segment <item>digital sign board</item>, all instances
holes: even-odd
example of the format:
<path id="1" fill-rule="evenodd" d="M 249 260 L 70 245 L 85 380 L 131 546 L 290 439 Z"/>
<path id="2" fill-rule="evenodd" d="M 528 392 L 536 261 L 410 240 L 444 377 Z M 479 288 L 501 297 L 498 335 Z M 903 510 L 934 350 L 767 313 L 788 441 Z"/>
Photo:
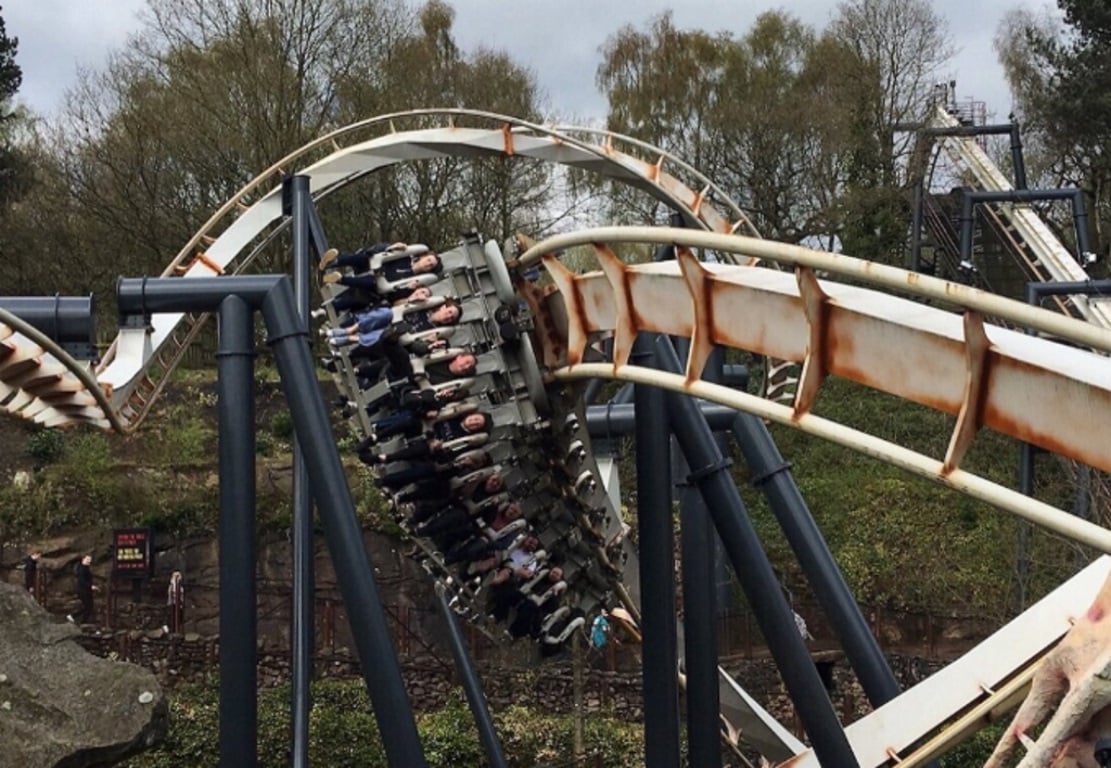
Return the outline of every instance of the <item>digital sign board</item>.
<path id="1" fill-rule="evenodd" d="M 113 534 L 114 550 L 114 558 L 113 569 L 116 574 L 136 578 L 145 578 L 153 572 L 153 546 L 151 528 L 116 529 Z"/>

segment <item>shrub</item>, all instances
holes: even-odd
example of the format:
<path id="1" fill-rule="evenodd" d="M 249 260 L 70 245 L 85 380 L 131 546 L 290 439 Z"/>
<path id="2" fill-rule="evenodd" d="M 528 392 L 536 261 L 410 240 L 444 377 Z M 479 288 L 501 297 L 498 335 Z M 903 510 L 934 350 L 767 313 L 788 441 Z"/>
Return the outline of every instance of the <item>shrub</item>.
<path id="1" fill-rule="evenodd" d="M 255 451 L 257 455 L 265 457 L 273 456 L 276 448 L 276 442 L 270 433 L 262 432 L 258 432 L 256 435 Z"/>
<path id="2" fill-rule="evenodd" d="M 149 427 L 142 437 L 150 445 L 151 459 L 158 463 L 173 467 L 211 463 L 216 458 L 216 422 L 190 405 L 176 405 L 167 410 L 165 419 L 158 424 L 157 431 Z"/>
<path id="3" fill-rule="evenodd" d="M 129 495 L 123 492 L 125 484 L 115 469 L 116 464 L 107 435 L 100 431 L 80 431 L 71 435 L 64 458 L 48 470 L 51 480 L 58 486 L 65 489 L 67 500 L 74 507 L 93 514 L 95 518 L 87 521 L 92 524 L 100 524 Z"/>
<path id="4" fill-rule="evenodd" d="M 281 411 L 273 416 L 270 423 L 270 430 L 273 435 L 279 439 L 286 440 L 292 439 L 294 432 L 294 426 L 292 418 L 288 411 Z"/>
<path id="5" fill-rule="evenodd" d="M 984 764 L 992 752 L 996 741 L 1001 737 L 1007 723 L 1001 721 L 979 731 L 966 741 L 944 755 L 942 761 L 945 768 L 978 768 Z"/>
<path id="6" fill-rule="evenodd" d="M 30 538 L 45 535 L 74 523 L 70 506 L 65 503 L 58 488 L 49 481 L 37 481 L 26 488 L 8 486 L 0 488 L 0 531 L 6 535 L 14 535 L 18 538 Z"/>
<path id="7" fill-rule="evenodd" d="M 159 504 L 149 507 L 139 521 L 140 525 L 153 528 L 157 531 L 181 535 L 191 535 L 201 532 L 211 532 L 217 528 L 219 516 L 218 493 L 217 489 L 196 491 L 185 498 L 175 498 L 171 501 L 163 500 Z"/>
<path id="8" fill-rule="evenodd" d="M 420 729 L 426 756 L 430 764 L 444 768 L 467 768 L 483 764 L 484 752 L 479 740 L 477 729 L 469 709 L 457 701 L 443 709 L 420 717 Z"/>
<path id="9" fill-rule="evenodd" d="M 65 450 L 64 436 L 61 430 L 44 428 L 36 431 L 28 438 L 25 449 L 28 456 L 35 460 L 38 467 L 55 462 L 61 458 Z"/>

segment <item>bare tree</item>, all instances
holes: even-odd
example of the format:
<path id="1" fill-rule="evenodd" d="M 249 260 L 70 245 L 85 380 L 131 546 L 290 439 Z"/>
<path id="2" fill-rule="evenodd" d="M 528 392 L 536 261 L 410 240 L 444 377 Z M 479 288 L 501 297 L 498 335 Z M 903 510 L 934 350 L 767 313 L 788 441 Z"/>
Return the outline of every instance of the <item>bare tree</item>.
<path id="1" fill-rule="evenodd" d="M 108 293 L 116 274 L 157 274 L 209 216 L 258 174 L 289 153 L 338 126 L 387 111 L 423 106 L 474 106 L 534 117 L 535 85 L 532 76 L 503 55 L 485 50 L 468 56 L 451 39 L 452 8 L 437 0 L 416 13 L 398 0 L 151 0 L 142 30 L 100 71 L 84 73 L 58 121 L 41 132 L 39 148 L 57 180 L 37 198 L 36 211 L 26 211 L 21 231 L 32 232 L 41 217 L 55 224 L 49 237 L 41 237 L 27 261 L 33 266 L 48 248 L 82 260 L 84 269 L 72 272 L 81 289 Z M 379 238 L 423 240 L 438 244 L 475 225 L 497 235 L 535 218 L 543 206 L 544 183 L 535 168 L 496 160 L 477 162 L 457 160 L 377 174 L 357 192 L 336 195 L 321 209 L 330 235 L 341 248 Z M 262 253 L 261 269 L 284 269 L 286 252 L 273 246 Z"/>
<path id="2" fill-rule="evenodd" d="M 856 53 L 860 60 L 871 65 L 878 80 L 880 97 L 870 118 L 880 144 L 882 156 L 891 159 L 883 180 L 885 184 L 895 183 L 900 160 L 908 155 L 913 137 L 909 134 L 893 135 L 892 128 L 898 123 L 920 120 L 925 114 L 930 87 L 940 78 L 944 64 L 955 53 L 949 38 L 947 21 L 935 12 L 929 0 L 850 0 L 841 4 L 829 30 L 833 36 Z"/>
<path id="3" fill-rule="evenodd" d="M 603 59 L 596 72 L 596 83 L 609 99 L 607 128 L 658 146 L 699 168 L 707 166 L 722 153 L 714 148 L 713 113 L 719 106 L 728 55 L 735 42 L 727 35 L 713 35 L 697 30 L 679 30 L 674 23 L 670 12 L 655 17 L 644 32 L 627 25 L 608 38 L 601 50 Z M 612 201 L 610 214 L 615 220 L 665 222 L 667 213 L 658 202 L 609 184 Z"/>
<path id="4" fill-rule="evenodd" d="M 362 233 L 348 233 L 349 239 L 420 240 L 439 246 L 455 242 L 462 231 L 477 228 L 483 235 L 501 238 L 519 228 L 534 231 L 541 226 L 549 198 L 549 168 L 515 158 L 493 157 L 474 159 L 445 158 L 425 161 L 374 174 L 373 178 L 344 196 L 344 209 L 359 217 Z M 395 42 L 373 81 L 351 85 L 344 102 L 344 116 L 399 112 L 419 108 L 466 108 L 540 121 L 535 76 L 502 53 L 482 48 L 470 53 L 460 50 L 451 31 L 455 12 L 441 0 L 433 0 L 419 10 L 417 32 Z M 443 118 L 410 118 L 397 129 L 442 124 Z M 490 121 L 459 117 L 459 123 L 495 127 Z"/>

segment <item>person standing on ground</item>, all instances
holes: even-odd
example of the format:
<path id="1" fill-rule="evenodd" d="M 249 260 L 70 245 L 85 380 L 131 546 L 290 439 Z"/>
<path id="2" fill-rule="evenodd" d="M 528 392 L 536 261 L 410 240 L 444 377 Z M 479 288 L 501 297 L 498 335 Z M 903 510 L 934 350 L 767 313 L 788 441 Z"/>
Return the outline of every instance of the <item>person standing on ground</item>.
<path id="1" fill-rule="evenodd" d="M 596 618 L 593 620 L 591 630 L 591 644 L 594 649 L 601 649 L 606 645 L 609 639 L 611 627 L 607 617 L 608 615 L 607 611 L 603 608 Z"/>
<path id="2" fill-rule="evenodd" d="M 80 624 L 89 623 L 90 619 L 95 621 L 95 615 L 93 599 L 93 593 L 100 590 L 93 582 L 93 575 L 91 570 L 92 556 L 85 554 L 75 569 L 76 581 L 76 593 L 81 606 L 78 616 L 70 615 L 66 618 L 75 623 Z"/>
<path id="3" fill-rule="evenodd" d="M 24 583 L 25 589 L 33 594 L 37 600 L 38 596 L 38 564 L 41 557 L 41 550 L 36 548 L 30 551 L 24 561 Z"/>
<path id="4" fill-rule="evenodd" d="M 168 623 L 162 627 L 166 633 L 181 633 L 183 624 L 184 602 L 184 590 L 183 577 L 181 571 L 174 571 L 169 582 L 167 600 Z"/>

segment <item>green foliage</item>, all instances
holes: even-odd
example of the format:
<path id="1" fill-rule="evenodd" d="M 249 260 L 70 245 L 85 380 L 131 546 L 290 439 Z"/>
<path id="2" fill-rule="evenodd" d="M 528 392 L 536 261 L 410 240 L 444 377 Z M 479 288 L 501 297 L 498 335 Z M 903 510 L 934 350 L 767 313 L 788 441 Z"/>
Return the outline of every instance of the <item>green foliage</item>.
<path id="1" fill-rule="evenodd" d="M 279 380 L 279 374 L 271 359 L 260 356 L 256 361 L 254 372 L 254 377 L 255 385 L 258 390 L 274 386 Z M 256 341 L 256 349 L 260 343 Z"/>
<path id="2" fill-rule="evenodd" d="M 1111 34 L 1111 15 L 1104 0 L 1059 0 L 1058 5 L 1064 12 L 1068 32 L 1058 37 L 1041 36 L 1034 29 L 1027 32 L 1033 39 L 1033 52 L 1048 68 L 1047 88 L 1041 106 L 1045 111 L 1046 126 L 1057 139 L 1089 145 L 1094 141 L 1105 140 L 1110 134 L 1106 123 L 1111 116 L 1111 108 L 1106 99 L 1107 90 L 1111 85 L 1111 65 L 1106 54 L 1106 43 Z"/>
<path id="3" fill-rule="evenodd" d="M 0 15 L 0 219 L 6 219 L 8 206 L 22 196 L 33 177 L 32 170 L 25 153 L 14 146 L 11 140 L 12 125 L 18 123 L 18 113 L 10 109 L 12 101 L 22 83 L 22 70 L 15 60 L 18 49 L 18 39 L 7 36 L 4 20 Z M 0 237 L 0 245 L 4 245 L 4 239 Z"/>
<path id="4" fill-rule="evenodd" d="M 18 39 L 7 36 L 5 23 L 2 16 L 0 16 L 0 104 L 8 102 L 12 99 L 20 87 L 22 79 L 21 67 L 14 61 L 18 50 Z M 10 116 L 0 110 L 0 120 L 6 119 Z"/>
<path id="5" fill-rule="evenodd" d="M 100 430 L 85 429 L 67 433 L 67 446 L 63 458 L 44 471 L 43 479 L 62 491 L 64 506 L 74 510 L 89 525 L 98 525 L 116 522 L 126 522 L 132 513 L 147 504 L 140 489 L 133 482 L 134 478 L 118 466 L 111 448 L 111 438 Z"/>
<path id="6" fill-rule="evenodd" d="M 80 519 L 80 510 L 66 503 L 60 489 L 49 481 L 36 479 L 26 488 L 9 485 L 0 487 L 0 536 L 22 539 L 35 538 L 77 524 Z"/>
<path id="7" fill-rule="evenodd" d="M 1111 63 L 1107 54 L 1107 42 L 1111 33 L 1111 15 L 1104 0 L 1058 0 L 1065 19 L 1018 8 L 1007 14 L 994 42 L 1015 100 L 1015 115 L 1023 127 L 1027 172 L 1031 187 L 1077 186 L 1085 191 L 1091 225 L 1089 229 L 1093 252 L 1106 254 L 1111 232 L 1111 156 L 1105 150 L 1111 143 L 1111 105 L 1105 95 L 1111 91 Z M 1045 214 L 1054 217 L 1068 246 L 1073 224 L 1067 205 Z M 1093 278 L 1107 275 L 1107 261 L 1092 270 Z"/>
<path id="8" fill-rule="evenodd" d="M 204 531 L 215 531 L 219 515 L 217 492 L 211 492 L 203 495 L 198 493 L 183 496 L 165 497 L 157 503 L 150 505 L 139 521 L 142 526 L 153 528 L 158 531 L 184 536 Z"/>
<path id="9" fill-rule="evenodd" d="M 52 463 L 61 458 L 65 450 L 65 442 L 62 430 L 42 428 L 32 433 L 26 443 L 25 452 L 40 466 Z"/>
<path id="10" fill-rule="evenodd" d="M 146 26 L 114 54 L 107 68 L 86 72 L 56 124 L 46 119 L 30 167 L 40 169 L 43 181 L 30 204 L 12 212 L 20 242 L 2 250 L 21 259 L 0 262 L 0 277 L 6 285 L 47 286 L 62 292 L 110 295 L 117 274 L 158 274 L 204 221 L 261 171 L 324 133 L 374 115 L 420 107 L 467 107 L 542 121 L 535 75 L 500 52 L 486 48 L 462 51 L 453 40 L 453 10 L 445 3 L 429 3 L 424 9 L 398 0 L 352 3 L 342 0 L 302 0 L 294 12 L 279 12 L 272 2 L 213 0 L 202 5 L 160 3 Z M 383 171 L 331 197 L 322 213 L 330 237 L 341 247 L 417 236 L 435 246 L 456 241 L 460 232 L 472 227 L 497 238 L 520 228 L 535 230 L 550 198 L 548 165 L 503 158 L 447 158 Z M 289 253 L 280 237 L 257 252 L 257 271 L 285 271 Z M 66 269 L 48 255 L 63 252 L 80 254 L 82 270 Z M 330 146 L 292 161 L 298 168 L 312 165 Z M 269 377 L 260 365 L 257 381 Z M 115 319 L 105 311 L 105 327 Z"/>
<path id="11" fill-rule="evenodd" d="M 313 684 L 313 709 L 310 716 L 309 763 L 337 768 L 387 768 L 387 761 L 363 681 L 320 680 Z M 218 689 L 214 684 L 176 687 L 170 698 L 171 729 L 167 739 L 148 752 L 124 763 L 125 768 L 174 768 L 218 764 Z M 530 768 L 541 763 L 565 764 L 572 753 L 574 718 L 515 706 L 495 714 L 495 725 L 511 768 Z M 418 716 L 417 725 L 430 768 L 473 768 L 484 764 L 484 755 L 471 714 L 464 703 L 455 700 L 443 709 Z M 585 722 L 586 754 L 599 756 L 602 768 L 623 768 L 644 763 L 641 727 L 593 713 Z M 289 726 L 288 720 L 289 687 L 259 691 L 259 768 L 284 768 L 288 763 Z"/>
<path id="12" fill-rule="evenodd" d="M 663 147 L 702 169 L 713 168 L 713 181 L 742 201 L 756 228 L 766 237 L 787 242 L 815 242 L 830 249 L 839 242 L 852 255 L 890 262 L 901 256 L 908 219 L 897 176 L 910 139 L 904 132 L 896 142 L 890 127 L 897 122 L 922 119 L 926 87 L 949 56 L 944 23 L 926 0 L 854 0 L 840 4 L 828 29 L 819 32 L 785 11 L 763 12 L 743 36 L 677 28 L 669 12 L 652 19 L 643 31 L 626 26 L 606 40 L 595 80 L 609 100 L 608 127 Z M 639 222 L 660 216 L 657 207 L 637 211 L 633 203 L 619 196 L 621 208 L 613 216 Z"/>
<path id="13" fill-rule="evenodd" d="M 568 763 L 574 752 L 574 718 L 570 715 L 544 715 L 525 707 L 513 706 L 495 715 L 496 728 L 513 768 L 547 764 L 558 765 Z M 623 768 L 627 766 L 644 764 L 643 743 L 643 731 L 638 723 L 624 723 L 600 714 L 593 714 L 584 720 L 584 748 L 587 755 L 597 756 L 604 768 Z"/>
<path id="14" fill-rule="evenodd" d="M 977 732 L 969 739 L 947 753 L 941 758 L 940 765 L 944 768 L 981 768 L 985 763 L 993 750 L 996 743 L 1001 736 L 1006 726 L 1006 722 L 1002 721 Z"/>
<path id="15" fill-rule="evenodd" d="M 376 720 L 370 706 L 366 690 L 361 680 L 324 680 L 313 684 L 313 709 L 310 720 L 310 763 L 339 766 L 387 766 Z M 284 701 L 289 702 L 288 689 L 282 687 Z"/>
<path id="16" fill-rule="evenodd" d="M 277 438 L 288 441 L 293 438 L 294 432 L 294 426 L 291 414 L 287 411 L 283 411 L 274 415 L 270 422 L 270 432 Z"/>
<path id="17" fill-rule="evenodd" d="M 356 512 L 362 525 L 366 528 L 397 537 L 405 536 L 404 532 L 394 519 L 390 503 L 375 483 L 375 476 L 366 465 L 359 464 L 356 470 L 356 478 L 351 484 L 352 493 L 356 506 Z"/>
<path id="18" fill-rule="evenodd" d="M 274 455 L 277 446 L 277 442 L 271 434 L 266 432 L 258 432 L 255 437 L 255 451 L 258 456 L 269 457 Z"/>
<path id="19" fill-rule="evenodd" d="M 468 768 L 483 764 L 484 754 L 473 717 L 467 707 L 460 702 L 453 702 L 442 710 L 424 715 L 418 720 L 426 756 L 430 764 L 447 768 Z"/>
<path id="20" fill-rule="evenodd" d="M 175 405 L 167 410 L 164 418 L 159 420 L 156 432 L 143 438 L 151 443 L 150 451 L 152 462 L 172 467 L 212 463 L 216 454 L 216 433 L 211 416 L 206 418 L 202 409 L 189 405 Z M 206 400 L 208 393 L 198 389 L 196 396 L 203 406 L 211 406 Z"/>

